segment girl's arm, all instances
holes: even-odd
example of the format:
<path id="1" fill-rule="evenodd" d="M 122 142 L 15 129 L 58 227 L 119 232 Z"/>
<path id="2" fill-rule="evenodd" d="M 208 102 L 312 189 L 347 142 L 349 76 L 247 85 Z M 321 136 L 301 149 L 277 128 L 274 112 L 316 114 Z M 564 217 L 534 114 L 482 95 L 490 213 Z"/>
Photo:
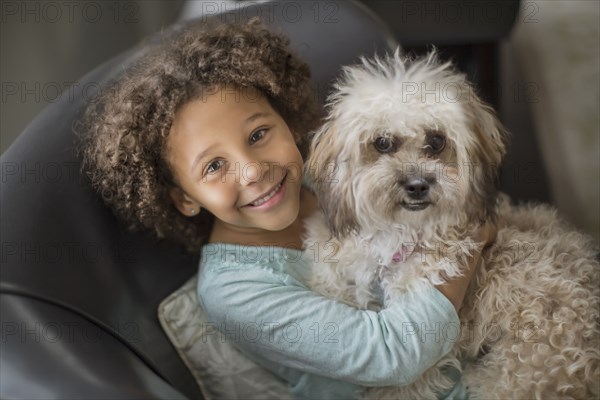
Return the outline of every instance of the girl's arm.
<path id="1" fill-rule="evenodd" d="M 209 317 L 232 342 L 246 354 L 314 374 L 367 386 L 405 385 L 415 380 L 450 350 L 458 335 L 460 325 L 455 308 L 449 300 L 432 286 L 421 292 L 405 296 L 379 312 L 359 310 L 314 293 L 293 277 L 270 267 L 244 264 L 203 264 L 199 278 L 199 299 Z"/>

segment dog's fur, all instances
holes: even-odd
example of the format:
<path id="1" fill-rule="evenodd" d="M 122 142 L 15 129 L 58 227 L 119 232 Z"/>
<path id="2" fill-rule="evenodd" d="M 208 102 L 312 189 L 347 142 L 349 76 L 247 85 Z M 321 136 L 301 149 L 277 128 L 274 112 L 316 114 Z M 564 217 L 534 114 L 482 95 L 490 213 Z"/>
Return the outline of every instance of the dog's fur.
<path id="1" fill-rule="evenodd" d="M 600 394 L 600 268 L 592 239 L 569 228 L 549 206 L 513 206 L 496 189 L 496 175 L 505 150 L 505 132 L 491 108 L 479 99 L 469 82 L 448 63 L 441 63 L 434 51 L 424 59 L 404 59 L 397 53 L 345 68 L 328 103 L 328 119 L 314 137 L 307 168 L 323 211 L 307 224 L 306 247 L 324 249 L 314 266 L 312 288 L 320 293 L 360 308 L 377 309 L 400 294 L 418 293 L 419 286 L 442 283 L 462 274 L 472 253 L 482 247 L 473 237 L 478 225 L 487 220 L 497 220 L 500 226 L 494 245 L 483 252 L 482 261 L 469 288 L 460 315 L 462 333 L 451 353 L 406 387 L 369 388 L 364 395 L 369 398 L 432 399 L 454 385 L 441 370 L 450 365 L 462 370 L 462 378 L 473 399 L 492 398 L 597 398 Z M 416 179 L 430 188 L 422 197 L 410 197 L 408 185 Z"/>

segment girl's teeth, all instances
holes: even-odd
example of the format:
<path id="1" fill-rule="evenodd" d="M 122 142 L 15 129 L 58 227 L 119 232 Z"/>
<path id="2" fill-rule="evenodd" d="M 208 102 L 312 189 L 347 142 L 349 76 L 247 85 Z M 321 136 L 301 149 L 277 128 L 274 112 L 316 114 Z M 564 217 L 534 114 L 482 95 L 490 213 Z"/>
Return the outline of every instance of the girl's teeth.
<path id="1" fill-rule="evenodd" d="M 256 202 L 249 203 L 253 206 L 258 206 L 269 200 L 269 199 L 275 195 L 281 186 L 282 183 L 279 183 L 271 192 L 262 198 L 255 201 Z"/>

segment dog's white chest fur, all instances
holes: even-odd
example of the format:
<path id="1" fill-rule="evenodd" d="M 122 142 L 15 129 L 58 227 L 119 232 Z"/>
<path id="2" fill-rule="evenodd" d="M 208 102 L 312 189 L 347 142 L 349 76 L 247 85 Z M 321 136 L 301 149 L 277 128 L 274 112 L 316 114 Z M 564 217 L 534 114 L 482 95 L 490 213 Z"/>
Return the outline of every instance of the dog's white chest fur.
<path id="1" fill-rule="evenodd" d="M 385 232 L 367 237 L 353 235 L 341 241 L 333 238 L 325 223 L 322 212 L 317 212 L 306 221 L 305 247 L 311 255 L 314 262 L 310 285 L 312 289 L 322 294 L 356 307 L 377 310 L 394 294 L 416 289 L 420 285 L 436 280 L 441 284 L 440 265 L 435 266 L 435 273 L 427 275 L 428 271 L 422 258 L 413 254 L 419 244 L 419 236 L 417 232 Z M 448 267 L 455 271 L 447 271 L 449 275 L 454 276 L 459 273 L 460 267 L 454 264 Z M 395 285 L 395 290 L 386 290 L 391 284 Z"/>

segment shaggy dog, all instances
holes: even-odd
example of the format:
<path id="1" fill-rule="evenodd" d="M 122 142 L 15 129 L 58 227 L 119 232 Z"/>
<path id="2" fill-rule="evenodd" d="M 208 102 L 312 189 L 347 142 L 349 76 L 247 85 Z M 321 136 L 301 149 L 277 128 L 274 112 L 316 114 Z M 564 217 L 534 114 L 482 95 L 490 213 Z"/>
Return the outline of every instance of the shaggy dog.
<path id="1" fill-rule="evenodd" d="M 314 137 L 307 168 L 323 211 L 308 223 L 305 247 L 325 250 L 314 265 L 312 288 L 320 293 L 360 308 L 377 309 L 399 294 L 413 292 L 426 282 L 438 284 L 462 274 L 472 253 L 481 249 L 473 234 L 482 222 L 494 218 L 501 224 L 494 244 L 484 252 L 460 312 L 461 334 L 456 333 L 454 349 L 416 381 L 405 387 L 369 388 L 365 393 L 365 398 L 432 399 L 453 385 L 442 371 L 449 366 L 461 369 L 463 382 L 474 399 L 575 398 L 597 398 L 600 393 L 600 268 L 592 239 L 574 231 L 558 219 L 555 211 L 546 205 L 514 206 L 496 190 L 496 174 L 505 150 L 505 133 L 492 110 L 478 98 L 469 82 L 448 63 L 440 63 L 435 53 L 418 60 L 404 59 L 398 53 L 346 68 L 329 100 L 327 121 Z"/>

